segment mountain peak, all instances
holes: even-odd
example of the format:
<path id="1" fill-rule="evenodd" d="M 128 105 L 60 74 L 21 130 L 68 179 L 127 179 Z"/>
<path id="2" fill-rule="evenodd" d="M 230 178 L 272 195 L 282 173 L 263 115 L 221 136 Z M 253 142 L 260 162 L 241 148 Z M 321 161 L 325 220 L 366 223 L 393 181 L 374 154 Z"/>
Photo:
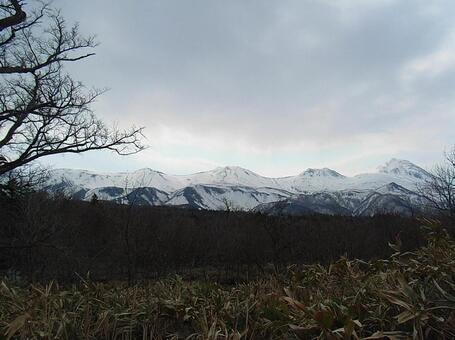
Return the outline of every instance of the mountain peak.
<path id="1" fill-rule="evenodd" d="M 250 171 L 246 169 L 239 166 L 229 165 L 231 166 L 221 166 L 216 168 L 215 170 L 222 171 L 222 170 L 229 171 Z"/>
<path id="2" fill-rule="evenodd" d="M 163 172 L 155 170 L 151 168 L 145 167 L 147 168 L 141 168 L 137 170 L 133 171 L 133 173 L 151 173 L 164 174 Z"/>
<path id="3" fill-rule="evenodd" d="M 338 178 L 342 178 L 346 176 L 344 176 L 334 170 L 327 168 L 318 169 L 314 168 L 309 168 L 302 173 L 299 175 L 306 177 L 326 177 L 331 178 L 329 177 Z"/>
<path id="4" fill-rule="evenodd" d="M 428 176 L 429 176 L 428 172 L 411 162 L 403 159 L 392 158 L 392 159 L 382 166 L 378 167 L 379 172 L 382 173 L 394 175 L 403 176 L 413 177 L 419 179 L 423 179 Z"/>
<path id="5" fill-rule="evenodd" d="M 218 167 L 211 171 L 210 172 L 220 175 L 231 176 L 244 176 L 263 177 L 252 171 L 239 166 L 225 166 L 223 167 Z"/>
<path id="6" fill-rule="evenodd" d="M 407 160 L 395 158 L 392 158 L 383 165 L 379 167 L 380 172 L 385 172 L 390 170 L 393 169 L 401 167 L 411 167 L 415 166 L 413 163 Z"/>

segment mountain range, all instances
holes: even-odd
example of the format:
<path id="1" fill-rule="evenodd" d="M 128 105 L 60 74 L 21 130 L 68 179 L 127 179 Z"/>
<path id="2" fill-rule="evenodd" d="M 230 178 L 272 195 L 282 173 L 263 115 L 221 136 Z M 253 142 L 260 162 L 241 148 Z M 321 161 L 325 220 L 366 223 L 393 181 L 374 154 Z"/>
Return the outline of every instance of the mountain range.
<path id="1" fill-rule="evenodd" d="M 235 166 L 220 167 L 209 171 L 186 175 L 172 175 L 146 168 L 131 172 L 109 173 L 98 173 L 85 170 L 65 169 L 56 169 L 51 171 L 45 189 L 50 192 L 61 192 L 75 199 L 90 200 L 96 195 L 98 199 L 127 204 L 148 205 L 164 205 L 213 210 L 245 210 L 271 214 L 291 214 L 296 215 L 320 213 L 322 214 L 361 215 L 371 216 L 380 213 L 412 214 L 422 205 L 419 195 L 415 193 L 419 185 L 429 178 L 430 174 L 420 167 L 406 160 L 393 159 L 379 167 L 377 172 L 361 174 L 349 177 L 327 168 L 319 169 L 308 169 L 298 175 L 278 178 L 265 177 L 246 169 Z"/>

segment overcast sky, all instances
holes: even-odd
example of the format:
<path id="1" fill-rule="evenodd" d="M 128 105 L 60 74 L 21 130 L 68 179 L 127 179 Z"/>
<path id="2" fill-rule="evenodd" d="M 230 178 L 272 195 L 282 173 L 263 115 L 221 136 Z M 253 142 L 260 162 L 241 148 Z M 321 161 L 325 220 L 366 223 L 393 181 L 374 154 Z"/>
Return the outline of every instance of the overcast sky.
<path id="1" fill-rule="evenodd" d="M 348 175 L 372 170 L 392 157 L 404 158 L 426 167 L 439 160 L 444 149 L 455 144 L 455 1 L 386 0 L 382 1 L 346 0 L 225 0 L 130 0 L 59 0 L 54 2 L 70 22 L 79 21 L 83 32 L 96 34 L 100 43 L 95 56 L 71 68 L 73 75 L 87 84 L 111 89 L 94 106 L 95 112 L 105 120 L 125 127 L 132 124 L 145 126 L 149 149 L 135 156 L 121 158 L 105 152 L 76 156 L 53 157 L 50 161 L 55 167 L 70 167 L 106 171 L 129 170 L 146 167 L 177 174 L 206 170 L 222 165 L 238 165 L 268 176 L 280 176 L 296 174 L 309 167 L 329 167 Z"/>

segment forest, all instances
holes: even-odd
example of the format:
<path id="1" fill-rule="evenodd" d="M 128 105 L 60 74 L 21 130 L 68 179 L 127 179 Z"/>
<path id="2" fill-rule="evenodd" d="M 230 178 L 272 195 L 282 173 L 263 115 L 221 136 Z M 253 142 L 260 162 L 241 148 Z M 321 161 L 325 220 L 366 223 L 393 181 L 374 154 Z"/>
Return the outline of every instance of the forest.
<path id="1" fill-rule="evenodd" d="M 95 200 L 83 202 L 61 197 L 49 197 L 44 193 L 37 192 L 3 198 L 0 207 L 1 221 L 0 268 L 4 274 L 17 275 L 31 281 L 57 279 L 62 282 L 71 282 L 88 273 L 96 280 L 127 280 L 131 282 L 174 274 L 219 281 L 240 281 L 262 274 L 272 266 L 277 270 L 291 264 L 326 263 L 341 257 L 369 259 L 383 257 L 391 253 L 387 243 L 402 240 L 405 249 L 414 249 L 423 243 L 416 231 L 419 225 L 417 220 L 398 216 L 352 217 L 315 215 L 302 217 L 276 216 L 230 211 L 205 211 L 166 207 L 155 207 L 123 205 Z"/>
<path id="2" fill-rule="evenodd" d="M 83 202 L 36 192 L 2 196 L 0 262 L 2 281 L 0 285 L 0 324 L 7 339 L 80 339 L 429 339 L 452 339 L 455 335 L 455 256 L 454 227 L 450 219 L 407 218 L 399 216 L 354 217 L 314 215 L 300 217 L 276 216 L 230 211 L 207 211 L 162 207 L 131 206 L 99 201 Z"/>

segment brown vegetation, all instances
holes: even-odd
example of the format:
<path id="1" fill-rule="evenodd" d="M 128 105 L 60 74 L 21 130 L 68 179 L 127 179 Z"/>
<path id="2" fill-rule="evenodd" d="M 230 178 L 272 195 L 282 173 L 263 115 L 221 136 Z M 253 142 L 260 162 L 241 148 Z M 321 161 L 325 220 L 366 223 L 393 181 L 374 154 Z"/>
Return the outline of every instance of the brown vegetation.
<path id="1" fill-rule="evenodd" d="M 83 280 L 81 284 L 63 287 L 56 284 L 23 286 L 5 281 L 0 286 L 0 323 L 6 338 L 36 339 L 43 338 L 78 339 L 317 339 L 453 339 L 455 335 L 455 243 L 437 223 L 427 221 L 428 244 L 418 250 L 402 252 L 399 242 L 391 245 L 396 252 L 386 259 L 367 262 L 343 257 L 329 265 L 307 265 L 291 266 L 284 275 L 265 275 L 260 279 L 243 284 L 229 286 L 201 281 L 187 282 L 178 277 L 130 286 L 112 283 L 106 284 Z"/>

